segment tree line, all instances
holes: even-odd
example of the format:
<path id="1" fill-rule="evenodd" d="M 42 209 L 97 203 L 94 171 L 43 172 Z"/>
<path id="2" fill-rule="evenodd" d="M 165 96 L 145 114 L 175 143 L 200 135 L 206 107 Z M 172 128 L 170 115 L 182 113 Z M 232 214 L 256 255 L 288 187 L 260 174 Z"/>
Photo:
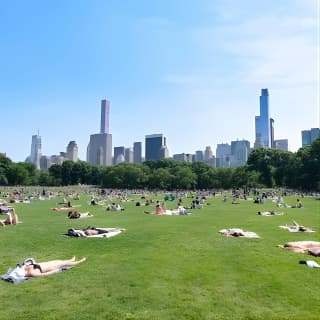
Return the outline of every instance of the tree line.
<path id="1" fill-rule="evenodd" d="M 22 162 L 14 163 L 4 155 L 0 155 L 0 185 L 5 186 L 24 185 L 63 186 L 81 184 L 95 185 L 107 188 L 126 188 L 130 189 L 141 188 L 170 190 L 177 189 L 224 189 L 248 187 L 253 188 L 266 188 L 283 187 L 302 190 L 320 191 L 320 139 L 316 139 L 312 145 L 301 148 L 295 153 L 280 150 L 259 148 L 252 151 L 246 164 L 235 168 L 215 168 L 202 162 L 187 163 L 170 159 L 165 159 L 154 161 L 147 161 L 141 164 L 122 163 L 112 166 L 96 166 L 83 161 L 65 161 L 60 165 L 54 164 L 47 170 L 37 170 L 33 164 Z"/>

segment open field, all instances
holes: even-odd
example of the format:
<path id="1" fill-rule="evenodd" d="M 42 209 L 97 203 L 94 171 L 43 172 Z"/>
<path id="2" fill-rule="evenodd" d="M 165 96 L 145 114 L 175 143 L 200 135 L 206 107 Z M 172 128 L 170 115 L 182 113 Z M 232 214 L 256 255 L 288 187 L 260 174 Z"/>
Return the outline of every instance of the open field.
<path id="1" fill-rule="evenodd" d="M 202 209 L 195 209 L 189 216 L 157 216 L 144 214 L 145 207 L 135 207 L 135 201 L 124 203 L 125 212 L 107 212 L 100 206 L 89 206 L 89 196 L 83 196 L 77 201 L 71 200 L 73 204 L 81 204 L 80 212 L 90 211 L 95 217 L 89 219 L 69 220 L 66 212 L 50 212 L 63 197 L 47 201 L 36 200 L 28 204 L 15 204 L 16 211 L 23 223 L 15 226 L 7 226 L 0 229 L 1 248 L 0 273 L 4 274 L 9 268 L 28 257 L 41 261 L 87 256 L 86 262 L 62 273 L 13 285 L 4 281 L 0 281 L 0 295 L 2 303 L 0 319 L 161 319 L 309 319 L 319 319 L 320 309 L 320 269 L 312 269 L 299 264 L 299 260 L 313 260 L 320 263 L 320 259 L 302 254 L 280 249 L 275 246 L 289 241 L 308 240 L 320 241 L 320 201 L 313 198 L 302 198 L 303 209 L 279 209 L 270 199 L 264 204 L 255 204 L 251 201 L 242 201 L 237 205 L 232 205 L 230 200 L 224 204 L 221 196 L 207 199 L 208 204 Z M 108 239 L 67 238 L 62 235 L 71 227 L 82 228 L 88 225 L 98 227 L 122 227 L 128 229 L 118 236 Z M 237 238 L 227 238 L 217 233 L 221 228 L 239 227 L 246 231 L 255 231 L 261 238 L 257 239 Z M 316 229 L 317 233 L 290 233 L 277 226 L 291 224 L 292 220 Z M 274 210 L 284 212 L 283 216 L 264 217 L 258 216 L 256 211 Z M 285 202 L 294 205 L 297 197 L 284 197 Z M 167 202 L 167 208 L 174 208 L 177 202 Z M 189 205 L 192 199 L 184 199 L 184 204 Z"/>

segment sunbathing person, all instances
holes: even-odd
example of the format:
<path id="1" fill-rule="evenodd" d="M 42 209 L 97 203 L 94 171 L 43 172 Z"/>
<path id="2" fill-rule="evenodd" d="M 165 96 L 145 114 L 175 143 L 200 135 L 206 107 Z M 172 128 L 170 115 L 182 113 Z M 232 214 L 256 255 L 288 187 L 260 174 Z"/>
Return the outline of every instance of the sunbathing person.
<path id="1" fill-rule="evenodd" d="M 3 280 L 12 281 L 10 282 L 18 283 L 28 279 L 37 277 L 41 277 L 57 273 L 76 265 L 86 261 L 87 258 L 85 257 L 77 261 L 74 257 L 68 260 L 55 260 L 44 262 L 37 263 L 33 258 L 26 259 L 26 260 L 19 264 L 13 269 L 9 269 L 7 273 L 2 277 Z"/>
<path id="2" fill-rule="evenodd" d="M 123 228 L 100 228 L 92 227 L 88 227 L 84 229 L 72 229 L 74 228 L 69 229 L 66 235 L 74 237 L 92 237 L 102 235 L 106 235 L 106 238 L 108 233 L 110 236 L 115 235 L 122 232 L 123 231 L 127 230 Z"/>
<path id="3" fill-rule="evenodd" d="M 266 216 L 272 216 L 279 215 L 283 215 L 283 212 L 279 213 L 274 211 L 269 211 L 261 212 L 259 211 L 258 210 L 257 215 Z"/>
<path id="4" fill-rule="evenodd" d="M 311 255 L 318 256 L 320 256 L 320 242 L 312 241 L 297 241 L 295 242 L 290 242 L 286 243 L 283 245 L 279 245 L 278 247 L 290 250 L 296 252 L 303 253 L 307 253 Z"/>
<path id="5" fill-rule="evenodd" d="M 291 232 L 316 232 L 310 228 L 308 228 L 298 224 L 297 222 L 293 220 L 293 225 L 291 226 L 278 226 L 281 228 L 286 229 Z"/>
<path id="6" fill-rule="evenodd" d="M 238 228 L 233 228 L 229 229 L 223 229 L 219 231 L 219 233 L 228 237 L 242 237 L 255 238 L 259 238 L 259 237 L 256 233 L 249 231 L 243 231 L 242 229 Z"/>
<path id="7" fill-rule="evenodd" d="M 81 213 L 77 211 L 69 211 L 68 214 L 68 218 L 71 219 L 75 219 L 86 218 L 93 217 L 93 215 L 88 212 L 84 213 Z"/>
<path id="8" fill-rule="evenodd" d="M 4 226 L 13 224 L 14 225 L 19 224 L 17 223 L 21 223 L 22 222 L 18 220 L 18 217 L 16 213 L 15 212 L 14 208 L 12 208 L 12 210 L 7 214 L 7 218 L 4 220 L 0 220 L 0 225 Z"/>
<path id="9" fill-rule="evenodd" d="M 56 208 L 51 208 L 52 211 L 70 211 L 68 212 L 72 211 L 76 211 L 78 209 L 74 207 L 64 207 L 58 208 L 60 207 L 54 207 Z"/>

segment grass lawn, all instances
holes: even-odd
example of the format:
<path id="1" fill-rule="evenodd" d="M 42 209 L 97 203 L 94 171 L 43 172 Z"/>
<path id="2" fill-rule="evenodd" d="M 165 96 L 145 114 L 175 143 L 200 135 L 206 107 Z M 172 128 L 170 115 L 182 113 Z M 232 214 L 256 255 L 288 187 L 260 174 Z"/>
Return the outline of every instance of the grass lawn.
<path id="1" fill-rule="evenodd" d="M 56 212 L 50 211 L 62 197 L 47 201 L 36 200 L 29 204 L 15 204 L 16 211 L 23 223 L 15 226 L 7 226 L 0 229 L 1 246 L 0 275 L 4 274 L 8 268 L 29 257 L 42 261 L 87 256 L 86 262 L 62 273 L 21 283 L 17 285 L 0 281 L 0 295 L 2 303 L 0 319 L 149 319 L 202 319 L 320 319 L 320 269 L 312 269 L 300 264 L 299 260 L 313 260 L 320 263 L 320 258 L 292 252 L 275 247 L 288 241 L 309 240 L 320 241 L 320 199 L 302 198 L 303 209 L 279 209 L 269 200 L 264 204 L 255 204 L 251 201 L 242 201 L 237 205 L 222 202 L 222 196 L 207 199 L 210 204 L 188 216 L 157 216 L 144 214 L 145 207 L 135 207 L 135 201 L 124 204 L 125 212 L 107 212 L 100 206 L 88 206 L 89 196 L 82 196 L 80 200 L 71 203 L 81 204 L 80 212 L 90 211 L 95 217 L 88 219 L 68 220 L 66 212 Z M 62 235 L 71 227 L 82 228 L 89 225 L 99 227 L 122 227 L 128 229 L 118 236 L 108 239 L 67 238 Z M 260 239 L 227 238 L 217 233 L 221 228 L 239 227 L 246 231 L 253 231 L 260 235 Z M 291 224 L 292 220 L 316 229 L 316 233 L 290 233 L 277 226 L 285 224 Z M 281 210 L 285 215 L 268 217 L 258 216 L 256 211 Z M 284 197 L 286 203 L 295 205 L 296 197 Z M 167 208 L 174 208 L 177 202 L 167 202 Z M 189 205 L 192 199 L 185 199 L 184 204 Z"/>

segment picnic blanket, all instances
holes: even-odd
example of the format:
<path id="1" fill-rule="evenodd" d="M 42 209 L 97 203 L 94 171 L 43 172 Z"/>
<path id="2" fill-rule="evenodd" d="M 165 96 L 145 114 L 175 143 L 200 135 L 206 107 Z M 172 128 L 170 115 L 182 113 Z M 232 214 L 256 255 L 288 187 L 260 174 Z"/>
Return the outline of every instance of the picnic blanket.
<path id="1" fill-rule="evenodd" d="M 96 235 L 86 235 L 84 231 L 87 229 L 77 229 L 71 228 L 67 230 L 66 236 L 72 237 L 76 237 L 95 238 L 109 238 L 117 235 L 123 232 L 126 229 L 120 228 L 94 228 L 97 230 L 101 231 L 101 233 Z"/>

